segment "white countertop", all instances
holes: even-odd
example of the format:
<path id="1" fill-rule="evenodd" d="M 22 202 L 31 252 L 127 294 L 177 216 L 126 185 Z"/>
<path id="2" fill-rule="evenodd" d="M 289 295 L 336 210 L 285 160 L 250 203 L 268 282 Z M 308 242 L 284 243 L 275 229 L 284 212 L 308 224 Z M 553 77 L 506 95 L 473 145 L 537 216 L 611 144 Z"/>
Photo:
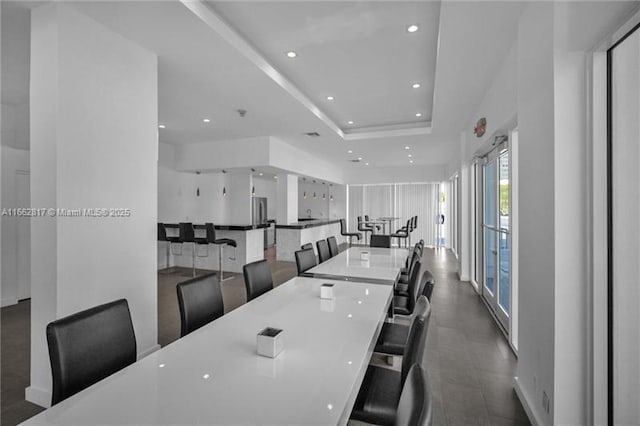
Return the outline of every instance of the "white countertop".
<path id="1" fill-rule="evenodd" d="M 347 421 L 392 297 L 392 287 L 353 282 L 334 287 L 335 299 L 331 301 L 319 299 L 320 284 L 330 281 L 297 277 L 106 379 L 26 421 L 23 425 L 172 424 L 269 424 L 274 425 L 343 424 Z M 273 360 L 256 354 L 256 334 L 267 326 L 284 329 L 284 351 Z"/>
<path id="2" fill-rule="evenodd" d="M 399 248 L 381 248 L 359 247 L 351 247 L 332 258 L 308 270 L 307 273 L 317 276 L 331 276 L 349 278 L 349 280 L 357 281 L 358 279 L 375 281 L 382 283 L 393 284 L 397 278 L 402 267 L 404 267 L 406 259 L 409 253 L 407 249 Z M 364 262 L 361 258 L 363 252 L 369 252 L 369 260 Z"/>

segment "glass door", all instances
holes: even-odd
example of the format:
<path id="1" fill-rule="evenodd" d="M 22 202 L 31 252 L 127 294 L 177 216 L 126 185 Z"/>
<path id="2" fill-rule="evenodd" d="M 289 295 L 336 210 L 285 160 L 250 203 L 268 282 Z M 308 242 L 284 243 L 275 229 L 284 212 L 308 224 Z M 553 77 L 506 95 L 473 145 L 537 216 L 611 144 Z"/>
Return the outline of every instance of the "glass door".
<path id="1" fill-rule="evenodd" d="M 510 222 L 509 153 L 506 147 L 490 154 L 484 166 L 483 211 L 483 263 L 484 267 L 483 282 L 483 296 L 505 330 L 509 331 L 510 300 L 511 294 L 510 279 L 511 265 L 510 240 Z"/>

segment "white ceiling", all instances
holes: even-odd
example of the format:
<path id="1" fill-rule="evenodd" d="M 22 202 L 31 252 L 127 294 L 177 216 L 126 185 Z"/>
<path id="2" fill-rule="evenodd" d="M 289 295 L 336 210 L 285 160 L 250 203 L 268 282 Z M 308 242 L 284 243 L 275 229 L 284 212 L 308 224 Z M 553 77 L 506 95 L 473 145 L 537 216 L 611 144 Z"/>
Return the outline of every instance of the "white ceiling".
<path id="1" fill-rule="evenodd" d="M 522 8 L 522 3 L 471 1 L 467 2 L 409 1 L 310 2 L 306 1 L 217 2 L 206 4 L 285 78 L 295 85 L 312 104 L 305 105 L 253 62 L 247 55 L 178 1 L 73 1 L 68 4 L 157 54 L 159 59 L 159 122 L 167 126 L 160 131 L 160 141 L 176 145 L 263 136 L 274 136 L 317 156 L 351 168 L 374 166 L 410 166 L 404 146 L 410 146 L 414 162 L 413 166 L 447 164 L 459 150 L 459 132 L 467 125 L 515 37 L 517 19 Z M 344 140 L 331 124 L 347 131 L 352 127 L 398 125 L 423 126 L 431 120 L 432 134 Z M 416 33 L 408 34 L 405 28 L 415 22 L 421 27 Z M 295 50 L 299 56 L 292 60 L 284 56 L 287 50 Z M 303 136 L 307 132 L 320 132 L 318 139 Z M 363 163 L 353 164 L 347 160 L 363 157 Z M 237 109 L 248 110 L 245 118 L 238 116 Z M 411 84 L 417 81 L 423 86 L 412 90 Z M 326 100 L 327 94 L 336 97 L 332 103 Z M 423 117 L 415 118 L 416 111 L 423 112 Z M 355 120 L 355 126 L 347 125 L 347 120 Z M 212 123 L 203 123 L 202 118 L 210 118 Z"/>

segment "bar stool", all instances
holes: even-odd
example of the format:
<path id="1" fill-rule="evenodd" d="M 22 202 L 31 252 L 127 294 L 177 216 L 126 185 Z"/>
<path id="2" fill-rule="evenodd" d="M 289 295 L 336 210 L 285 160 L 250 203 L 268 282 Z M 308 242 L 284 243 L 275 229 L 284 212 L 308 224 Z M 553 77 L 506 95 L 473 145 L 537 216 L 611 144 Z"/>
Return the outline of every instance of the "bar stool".
<path id="1" fill-rule="evenodd" d="M 192 256 L 192 277 L 196 277 L 195 266 L 195 262 L 196 242 L 194 230 L 192 223 L 181 222 L 179 223 L 180 231 L 180 239 L 182 244 L 189 243 L 193 243 Z"/>
<path id="2" fill-rule="evenodd" d="M 159 273 L 167 274 L 172 272 L 172 268 L 170 266 L 170 252 L 172 243 L 180 243 L 180 237 L 167 237 L 165 225 L 162 223 L 158 223 L 157 226 L 158 241 L 165 242 L 167 243 L 166 248 L 166 270 Z"/>
<path id="3" fill-rule="evenodd" d="M 229 257 L 230 260 L 236 260 L 236 252 L 237 244 L 235 240 L 227 238 L 216 239 L 215 227 L 213 223 L 205 223 L 206 234 L 206 238 L 199 241 L 200 244 L 214 244 L 219 246 L 219 281 L 222 282 L 232 278 L 231 277 L 224 278 L 223 273 L 223 250 L 225 246 L 229 246 L 234 248 L 234 253 L 233 257 Z"/>
<path id="4" fill-rule="evenodd" d="M 405 245 L 407 244 L 409 235 L 409 230 L 411 229 L 411 225 L 412 219 L 408 219 L 407 222 L 406 226 L 402 228 L 397 230 L 395 233 L 391 234 L 392 239 L 393 238 L 397 238 L 398 240 L 398 245 L 400 248 L 400 239 L 404 239 L 405 241 Z"/>
<path id="5" fill-rule="evenodd" d="M 349 238 L 349 245 L 351 248 L 352 242 L 352 237 L 356 237 L 358 241 L 360 240 L 362 235 L 360 233 L 356 232 L 351 233 L 347 232 L 346 220 L 344 219 L 340 219 L 341 231 L 341 235 Z"/>

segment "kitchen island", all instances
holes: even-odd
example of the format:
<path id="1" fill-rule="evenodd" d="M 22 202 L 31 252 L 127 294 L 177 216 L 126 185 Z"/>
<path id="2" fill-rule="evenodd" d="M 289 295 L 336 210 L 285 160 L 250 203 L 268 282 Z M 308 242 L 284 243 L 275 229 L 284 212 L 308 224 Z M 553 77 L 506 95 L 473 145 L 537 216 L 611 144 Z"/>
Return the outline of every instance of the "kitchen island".
<path id="1" fill-rule="evenodd" d="M 224 246 L 223 257 L 223 271 L 228 272 L 242 273 L 242 266 L 248 263 L 264 259 L 264 240 L 265 228 L 269 227 L 269 224 L 250 225 L 219 225 L 215 224 L 216 238 L 228 238 L 236 241 L 237 248 Z M 169 262 L 167 266 L 167 242 L 158 241 L 158 269 L 176 266 L 181 267 L 191 268 L 192 264 L 194 244 L 190 243 L 174 243 L 169 256 Z M 195 265 L 196 269 L 219 270 L 219 251 L 222 246 L 213 244 L 195 244 Z M 165 223 L 165 227 L 168 237 L 179 235 L 179 225 Z M 194 224 L 195 238 L 206 238 L 205 224 Z"/>
<path id="2" fill-rule="evenodd" d="M 276 230 L 277 234 L 276 259 L 280 261 L 295 261 L 295 251 L 300 250 L 301 245 L 308 243 L 312 243 L 317 253 L 316 241 L 327 238 L 331 236 L 335 236 L 339 245 L 346 240 L 340 233 L 340 219 L 326 220 L 321 219 L 319 220 L 306 220 L 288 224 L 276 224 Z"/>

